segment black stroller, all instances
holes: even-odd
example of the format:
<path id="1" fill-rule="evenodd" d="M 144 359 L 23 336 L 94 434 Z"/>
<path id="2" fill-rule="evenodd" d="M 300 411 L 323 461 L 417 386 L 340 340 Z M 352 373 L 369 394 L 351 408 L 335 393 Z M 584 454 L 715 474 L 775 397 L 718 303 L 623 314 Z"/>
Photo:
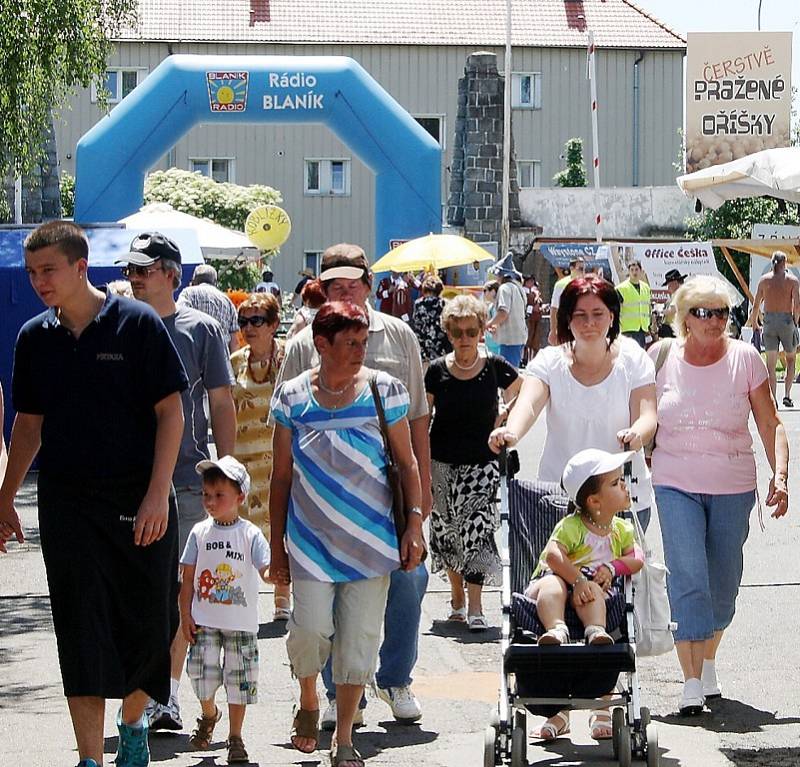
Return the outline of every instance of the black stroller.
<path id="1" fill-rule="evenodd" d="M 500 500 L 502 582 L 502 662 L 498 708 L 485 732 L 484 749 L 484 767 L 510 763 L 511 767 L 527 767 L 527 711 L 542 716 L 551 716 L 560 710 L 611 707 L 613 752 L 621 767 L 630 767 L 633 758 L 645 760 L 648 767 L 660 765 L 657 730 L 650 722 L 650 711 L 641 705 L 634 638 L 633 589 L 630 576 L 624 579 L 624 619 L 613 635 L 616 641 L 612 645 L 586 646 L 583 642 L 583 627 L 572 609 L 568 607 L 566 621 L 570 631 L 571 644 L 556 646 L 538 646 L 536 633 L 521 628 L 520 601 L 514 595 L 525 590 L 540 553 L 557 521 L 566 513 L 568 499 L 557 483 L 513 479 L 519 466 L 517 453 L 511 452 L 500 459 L 501 477 Z M 614 689 L 611 699 L 600 699 Z"/>

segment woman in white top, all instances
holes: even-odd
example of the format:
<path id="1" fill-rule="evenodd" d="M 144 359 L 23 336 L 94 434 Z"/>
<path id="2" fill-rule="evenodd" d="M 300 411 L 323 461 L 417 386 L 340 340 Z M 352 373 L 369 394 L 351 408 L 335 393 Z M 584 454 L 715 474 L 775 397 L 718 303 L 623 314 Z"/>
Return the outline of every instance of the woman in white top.
<path id="1" fill-rule="evenodd" d="M 612 284 L 594 275 L 574 280 L 566 286 L 560 300 L 557 317 L 557 335 L 560 345 L 545 348 L 528 364 L 516 407 L 512 410 L 506 425 L 494 430 L 489 439 L 493 450 L 515 445 L 533 425 L 543 409 L 547 406 L 547 435 L 538 473 L 539 480 L 558 482 L 569 459 L 582 449 L 597 448 L 612 452 L 624 449 L 638 451 L 633 463 L 632 502 L 644 527 L 649 521 L 653 490 L 641 448 L 652 438 L 656 428 L 656 401 L 654 365 L 645 352 L 634 342 L 619 335 L 620 302 Z M 542 726 L 542 736 L 549 740 L 568 731 L 569 720 L 563 711 Z M 606 710 L 597 710 L 592 721 L 592 736 L 598 739 L 611 737 L 610 718 Z"/>

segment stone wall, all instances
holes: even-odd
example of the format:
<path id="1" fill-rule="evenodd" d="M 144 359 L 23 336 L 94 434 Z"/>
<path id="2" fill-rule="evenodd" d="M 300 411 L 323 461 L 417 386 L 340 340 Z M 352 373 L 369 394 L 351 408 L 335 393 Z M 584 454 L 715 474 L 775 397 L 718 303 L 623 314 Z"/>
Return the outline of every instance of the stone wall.
<path id="1" fill-rule="evenodd" d="M 504 79 L 499 75 L 495 53 L 478 52 L 468 56 L 464 73 L 458 84 L 458 110 L 455 125 L 455 136 L 447 212 L 447 223 L 453 226 L 463 227 L 464 235 L 476 242 L 499 241 L 501 228 L 503 160 L 503 123 Z M 511 167 L 509 206 L 510 227 L 520 226 L 519 193 L 515 164 L 512 160 Z"/>

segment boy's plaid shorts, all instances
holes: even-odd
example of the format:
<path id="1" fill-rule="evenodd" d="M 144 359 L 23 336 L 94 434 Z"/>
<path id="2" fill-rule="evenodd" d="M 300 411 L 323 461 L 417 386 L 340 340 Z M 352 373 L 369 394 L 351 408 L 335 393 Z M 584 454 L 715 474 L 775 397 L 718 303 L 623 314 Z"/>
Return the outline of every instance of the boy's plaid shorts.
<path id="1" fill-rule="evenodd" d="M 193 688 L 199 700 L 209 700 L 213 698 L 220 686 L 224 684 L 229 704 L 252 704 L 257 702 L 257 686 L 259 666 L 259 655 L 256 634 L 242 631 L 231 631 L 198 626 L 195 644 L 190 646 L 187 661 L 187 673 L 191 680 Z M 223 663 L 220 663 L 220 653 L 224 649 Z"/>

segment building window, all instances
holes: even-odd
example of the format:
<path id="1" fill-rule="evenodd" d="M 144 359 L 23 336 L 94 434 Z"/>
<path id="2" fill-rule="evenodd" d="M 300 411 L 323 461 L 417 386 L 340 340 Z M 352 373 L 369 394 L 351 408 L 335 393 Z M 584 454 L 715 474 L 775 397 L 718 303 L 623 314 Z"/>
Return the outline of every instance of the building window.
<path id="1" fill-rule="evenodd" d="M 305 159 L 304 188 L 305 195 L 315 196 L 320 195 L 350 195 L 350 169 L 351 161 L 347 159 L 318 159 Z"/>
<path id="2" fill-rule="evenodd" d="M 539 161 L 527 160 L 517 160 L 517 172 L 518 184 L 520 188 L 528 188 L 539 187 L 541 184 L 541 164 Z"/>
<path id="3" fill-rule="evenodd" d="M 446 130 L 445 132 L 445 115 L 415 115 L 414 118 L 439 144 L 443 152 L 446 148 L 445 143 Z"/>
<path id="4" fill-rule="evenodd" d="M 190 170 L 194 172 L 198 172 L 207 177 L 211 177 L 214 181 L 221 183 L 234 181 L 234 162 L 233 158 L 190 158 Z"/>
<path id="5" fill-rule="evenodd" d="M 310 269 L 315 276 L 319 275 L 322 251 L 312 250 L 306 250 L 304 253 L 304 269 Z"/>
<path id="6" fill-rule="evenodd" d="M 541 73 L 512 73 L 512 107 L 523 109 L 541 109 Z"/>
<path id="7" fill-rule="evenodd" d="M 130 93 L 143 81 L 147 74 L 147 69 L 108 69 L 101 88 L 108 92 L 108 102 L 112 104 L 117 103 Z M 91 90 L 91 99 L 92 103 L 96 103 L 98 99 L 98 89 L 97 84 L 93 84 Z"/>

